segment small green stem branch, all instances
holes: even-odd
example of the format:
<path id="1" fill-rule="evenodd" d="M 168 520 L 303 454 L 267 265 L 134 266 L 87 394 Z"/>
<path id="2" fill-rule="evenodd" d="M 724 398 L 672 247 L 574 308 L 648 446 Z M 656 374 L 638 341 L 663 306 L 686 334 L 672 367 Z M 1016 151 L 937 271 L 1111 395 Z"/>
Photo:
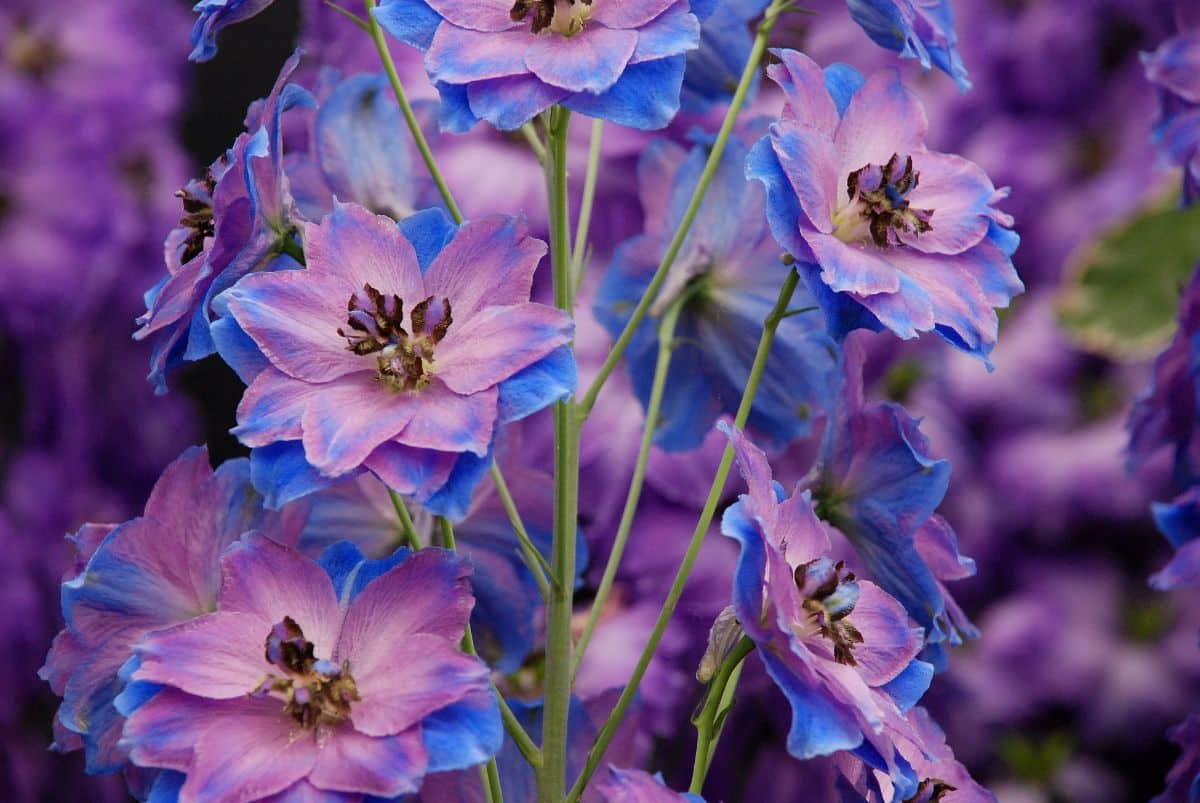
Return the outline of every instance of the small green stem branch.
<path id="1" fill-rule="evenodd" d="M 376 6 L 376 0 L 364 0 L 366 11 L 366 21 L 388 78 L 411 134 L 449 212 L 455 222 L 461 224 L 464 218 L 449 188 L 441 174 L 431 149 L 409 102 L 388 47 L 383 31 L 374 17 L 373 11 Z"/>
<path id="2" fill-rule="evenodd" d="M 391 500 L 401 524 L 405 543 L 414 551 L 420 550 L 422 546 L 412 518 L 402 497 L 393 490 L 387 489 Z"/>
<path id="3" fill-rule="evenodd" d="M 588 162 L 574 244 L 571 273 L 573 283 L 572 296 L 577 296 L 586 270 L 586 261 L 589 257 L 588 240 L 597 184 L 603 134 L 603 120 L 594 119 L 591 130 Z"/>
<path id="4" fill-rule="evenodd" d="M 553 409 L 554 423 L 555 512 L 551 562 L 553 582 L 547 604 L 543 731 L 541 740 L 542 764 L 537 773 L 539 803 L 561 803 L 566 779 L 567 724 L 570 706 L 572 637 L 571 633 L 577 528 L 579 448 L 580 421 L 571 402 L 557 402 Z M 571 315 L 573 311 L 570 228 L 567 188 L 566 150 L 570 115 L 568 110 L 554 106 L 546 116 L 547 152 L 544 162 L 549 202 L 555 305 Z"/>
<path id="5" fill-rule="evenodd" d="M 685 241 L 717 169 L 766 49 L 769 35 L 782 12 L 793 0 L 772 0 L 758 29 L 754 43 L 728 110 L 710 152 L 708 159 L 679 226 L 659 266 L 597 375 L 578 405 L 584 418 L 591 411 L 602 388 L 622 357 L 636 331 L 651 307 Z"/>
<path id="6" fill-rule="evenodd" d="M 589 752 L 584 768 L 567 797 L 567 803 L 576 803 L 599 765 L 639 687 L 641 681 L 672 617 L 694 565 L 704 538 L 715 516 L 733 460 L 733 446 L 727 444 L 701 514 L 682 562 L 677 572 L 662 608 L 631 677 Z M 739 428 L 744 427 L 758 389 L 778 326 L 782 321 L 799 280 L 799 274 L 792 268 L 785 279 L 774 307 L 767 317 L 748 380 L 735 417 L 734 425 Z"/>
<path id="7" fill-rule="evenodd" d="M 690 295 L 686 293 L 680 295 L 665 312 L 659 327 L 659 348 L 639 451 L 616 536 L 583 631 L 576 645 L 572 671 L 572 680 L 577 672 L 610 593 L 629 538 L 638 506 L 664 394 L 671 356 L 674 348 L 674 333 L 679 316 Z"/>
<path id="8" fill-rule="evenodd" d="M 523 561 L 533 576 L 543 599 L 548 599 L 549 583 L 547 576 L 552 570 L 547 561 L 531 540 L 498 463 L 493 461 L 490 471 L 498 495 L 519 541 Z"/>
<path id="9" fill-rule="evenodd" d="M 739 674 L 743 659 L 754 649 L 754 642 L 744 635 L 722 663 L 708 690 L 705 705 L 695 723 L 697 730 L 697 744 L 693 770 L 689 791 L 694 794 L 700 794 L 709 769 L 721 728 L 732 701 L 732 688 L 735 684 L 734 677 Z"/>

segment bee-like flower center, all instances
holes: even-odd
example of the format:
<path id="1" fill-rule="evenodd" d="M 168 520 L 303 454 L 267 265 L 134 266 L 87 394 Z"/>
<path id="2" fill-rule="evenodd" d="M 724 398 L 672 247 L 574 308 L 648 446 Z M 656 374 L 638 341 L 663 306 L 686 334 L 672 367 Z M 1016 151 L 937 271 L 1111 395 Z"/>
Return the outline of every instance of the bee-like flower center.
<path id="1" fill-rule="evenodd" d="M 336 331 L 348 341 L 347 349 L 360 356 L 374 355 L 377 362 L 378 379 L 392 389 L 398 391 L 415 391 L 426 387 L 430 381 L 434 358 L 434 348 L 445 336 L 453 321 L 450 301 L 442 298 L 440 306 L 434 306 L 434 296 L 427 297 L 412 307 L 409 318 L 410 328 L 405 329 L 404 302 L 398 295 L 386 295 L 367 283 L 361 291 L 350 296 L 347 307 L 348 311 L 347 326 Z"/>
<path id="2" fill-rule="evenodd" d="M 306 639 L 299 625 L 290 617 L 286 617 L 271 629 L 265 640 L 265 655 L 268 662 L 280 670 L 282 674 L 269 674 L 251 694 L 258 697 L 271 697 L 284 702 L 284 711 L 306 730 L 312 730 L 322 725 L 333 726 L 349 717 L 352 702 L 361 700 L 347 661 L 338 666 L 330 661 L 314 657 L 314 644 Z"/>
<path id="3" fill-rule="evenodd" d="M 515 0 L 510 12 L 510 17 L 515 23 L 530 19 L 532 32 L 536 34 L 547 31 L 570 37 L 580 32 L 592 14 L 593 0 Z"/>
<path id="4" fill-rule="evenodd" d="M 210 169 L 204 179 L 191 182 L 185 187 L 174 194 L 181 199 L 183 214 L 180 220 L 180 225 L 188 230 L 188 235 L 185 241 L 181 261 L 184 265 L 203 251 L 205 239 L 215 235 L 212 202 L 212 194 L 215 189 L 216 181 Z"/>
<path id="5" fill-rule="evenodd" d="M 62 53 L 53 41 L 35 32 L 25 25 L 18 25 L 4 46 L 9 64 L 17 71 L 38 80 L 45 79 L 62 61 Z"/>
<path id="6" fill-rule="evenodd" d="M 846 571 L 843 561 L 834 562 L 825 557 L 798 566 L 794 571 L 794 580 L 804 599 L 802 605 L 808 617 L 808 632 L 829 640 L 832 644 L 835 660 L 839 663 L 855 666 L 857 662 L 853 654 L 854 647 L 863 642 L 863 636 L 847 618 L 853 611 L 858 599 L 859 591 L 854 573 Z"/>
<path id="7" fill-rule="evenodd" d="M 932 210 L 913 208 L 907 198 L 919 183 L 919 173 L 914 171 L 912 158 L 908 155 L 902 163 L 898 154 L 893 154 L 884 166 L 869 164 L 849 174 L 846 181 L 848 203 L 834 215 L 835 236 L 846 242 L 862 242 L 869 238 L 879 248 L 900 244 L 897 233 L 903 231 L 917 235 L 931 230 Z"/>

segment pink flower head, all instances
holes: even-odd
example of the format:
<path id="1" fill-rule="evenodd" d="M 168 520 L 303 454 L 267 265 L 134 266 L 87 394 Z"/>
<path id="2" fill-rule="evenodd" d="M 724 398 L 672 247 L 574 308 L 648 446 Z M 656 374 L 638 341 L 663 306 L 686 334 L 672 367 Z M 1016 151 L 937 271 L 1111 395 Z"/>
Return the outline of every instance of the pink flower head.
<path id="1" fill-rule="evenodd" d="M 924 144 L 928 120 L 918 98 L 903 86 L 896 71 L 885 69 L 867 78 L 842 64 L 825 69 L 796 51 L 781 50 L 769 74 L 786 94 L 786 104 L 780 119 L 750 152 L 747 175 L 763 182 L 768 192 L 767 216 L 776 240 L 801 263 L 802 274 L 822 304 L 835 334 L 842 335 L 854 328 L 888 329 L 905 339 L 929 330 L 985 362 L 997 339 L 998 321 L 994 308 L 1005 306 L 1024 289 L 1010 260 L 1019 240 L 1010 227 L 1014 220 L 993 205 L 1007 196 L 1007 190 L 997 190 L 981 168 L 960 156 L 929 151 Z"/>
<path id="2" fill-rule="evenodd" d="M 518 219 L 494 216 L 455 227 L 436 210 L 409 218 L 402 226 L 355 205 L 341 204 L 319 224 L 308 224 L 304 232 L 307 270 L 250 275 L 225 296 L 232 317 L 247 337 L 246 352 L 222 351 L 244 377 L 249 363 L 258 370 L 239 405 L 236 435 L 258 453 L 255 481 L 273 503 L 285 502 L 337 480 L 370 469 L 395 491 L 415 497 L 439 514 L 465 516 L 472 489 L 490 461 L 492 440 L 500 425 L 526 416 L 573 392 L 576 368 L 568 347 L 574 328 L 563 311 L 529 301 L 533 274 L 546 249 Z"/>
<path id="3" fill-rule="evenodd" d="M 330 550 L 319 565 L 291 548 L 254 537 L 232 548 L 224 557 L 218 611 L 146 637 L 135 649 L 138 662 L 131 685 L 117 702 L 129 714 L 122 741 L 136 765 L 169 769 L 184 775 L 179 801 L 253 801 L 283 794 L 353 801 L 368 795 L 389 798 L 416 791 L 425 773 L 478 765 L 499 749 L 502 731 L 485 664 L 458 649 L 472 606 L 467 565 L 453 554 L 431 548 L 411 555 L 404 549 L 390 561 L 366 562 L 352 549 Z"/>

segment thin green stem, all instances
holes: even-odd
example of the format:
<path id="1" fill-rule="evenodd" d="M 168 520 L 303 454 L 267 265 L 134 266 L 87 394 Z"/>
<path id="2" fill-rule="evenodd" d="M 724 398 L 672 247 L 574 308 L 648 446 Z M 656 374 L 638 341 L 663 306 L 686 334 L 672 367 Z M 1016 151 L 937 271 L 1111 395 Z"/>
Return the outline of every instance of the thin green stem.
<path id="1" fill-rule="evenodd" d="M 365 32 L 370 33 L 371 31 L 369 23 L 354 13 L 338 5 L 330 0 L 323 0 L 324 4 L 345 17 L 350 20 Z"/>
<path id="2" fill-rule="evenodd" d="M 422 545 L 411 516 L 403 499 L 399 494 L 389 488 L 388 491 L 392 503 L 401 522 L 405 543 L 414 551 L 422 549 Z"/>
<path id="3" fill-rule="evenodd" d="M 616 536 L 584 628 L 576 644 L 572 673 L 575 677 L 611 590 L 629 538 L 638 506 L 664 394 L 674 342 L 674 333 L 679 316 L 690 295 L 685 293 L 673 302 L 665 313 L 659 326 L 659 348 L 639 451 Z"/>
<path id="4" fill-rule="evenodd" d="M 718 721 L 718 716 L 727 711 L 732 698 L 732 692 L 727 693 L 735 673 L 739 673 L 743 660 L 754 648 L 754 642 L 744 635 L 723 661 L 708 691 L 704 708 L 696 721 L 697 743 L 692 776 L 689 791 L 694 794 L 700 794 L 709 769 L 723 719 Z"/>
<path id="5" fill-rule="evenodd" d="M 544 163 L 546 156 L 546 149 L 538 135 L 534 126 L 530 123 L 526 123 L 520 129 L 521 134 L 526 140 L 540 163 Z"/>
<path id="6" fill-rule="evenodd" d="M 603 133 L 603 120 L 594 119 L 591 130 L 588 162 L 575 239 L 571 273 L 573 284 L 572 296 L 576 296 L 582 283 L 586 269 L 585 262 L 587 255 L 589 234 L 597 183 Z"/>
<path id="7" fill-rule="evenodd" d="M 567 723 L 570 703 L 572 634 L 571 621 L 573 601 L 578 510 L 579 422 L 572 402 L 559 402 L 554 405 L 554 446 L 555 510 L 551 561 L 553 584 L 547 605 L 543 727 L 541 741 L 543 762 L 538 771 L 538 799 L 540 803 L 561 803 L 566 779 Z M 569 111 L 556 106 L 545 116 L 547 132 L 547 153 L 545 167 L 550 213 L 551 243 L 555 304 L 568 313 L 572 313 L 571 255 L 566 160 Z"/>
<path id="8" fill-rule="evenodd" d="M 486 803 L 503 803 L 503 796 L 500 783 L 498 768 L 493 761 L 478 767 L 480 777 L 480 781 L 483 788 Z"/>
<path id="9" fill-rule="evenodd" d="M 522 557 L 526 566 L 534 577 L 543 599 L 547 599 L 549 592 L 549 584 L 547 576 L 552 570 L 545 558 L 532 542 L 508 487 L 498 463 L 493 461 L 491 468 L 491 475 L 500 499 L 520 544 Z"/>
<path id="10" fill-rule="evenodd" d="M 367 13 L 366 20 L 386 73 L 409 129 L 431 176 L 434 181 L 449 212 L 456 223 L 463 223 L 463 216 L 436 163 L 433 153 L 408 100 L 393 59 L 388 48 L 384 33 L 373 15 L 373 11 L 376 6 L 376 0 L 364 0 Z"/>
<path id="11" fill-rule="evenodd" d="M 507 702 L 499 691 L 495 690 L 502 718 L 506 731 L 513 740 L 514 744 L 530 766 L 536 769 L 540 766 L 542 762 L 540 750 L 525 730 Z"/>
<path id="12" fill-rule="evenodd" d="M 679 226 L 659 266 L 601 368 L 578 405 L 584 418 L 590 413 L 603 386 L 619 362 L 639 326 L 651 307 L 691 228 L 722 157 L 740 111 L 745 101 L 767 46 L 768 37 L 783 10 L 793 0 L 773 0 L 758 28 L 754 43 L 726 115 L 709 154 L 708 159 Z"/>
<path id="13" fill-rule="evenodd" d="M 567 797 L 567 803 L 575 803 L 598 767 L 626 712 L 654 655 L 663 634 L 673 615 L 696 560 L 701 546 L 716 513 L 733 460 L 733 446 L 727 444 L 706 501 L 682 562 L 676 574 L 663 606 L 631 677 L 590 750 L 584 768 Z M 758 389 L 776 332 L 799 281 L 799 274 L 792 268 L 785 279 L 774 307 L 766 319 L 750 374 L 735 417 L 735 427 L 744 427 Z"/>

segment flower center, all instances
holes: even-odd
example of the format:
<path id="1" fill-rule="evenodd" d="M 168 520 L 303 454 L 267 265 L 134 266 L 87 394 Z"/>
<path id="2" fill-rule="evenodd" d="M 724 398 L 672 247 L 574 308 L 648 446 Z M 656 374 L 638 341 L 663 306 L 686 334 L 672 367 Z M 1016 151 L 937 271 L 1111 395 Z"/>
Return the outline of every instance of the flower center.
<path id="1" fill-rule="evenodd" d="M 18 71 L 26 74 L 37 80 L 45 79 L 62 61 L 62 55 L 54 42 L 35 33 L 25 26 L 18 26 L 6 44 L 7 58 L 10 64 Z"/>
<path id="2" fill-rule="evenodd" d="M 189 181 L 187 186 L 174 194 L 181 199 L 184 214 L 180 219 L 180 225 L 189 230 L 181 258 L 184 265 L 203 251 L 205 238 L 215 236 L 212 203 L 212 196 L 216 183 L 210 169 L 203 180 Z"/>
<path id="3" fill-rule="evenodd" d="M 884 166 L 869 164 L 849 174 L 846 184 L 849 202 L 834 216 L 835 236 L 846 242 L 862 242 L 868 237 L 879 248 L 901 244 L 896 233 L 902 231 L 917 235 L 931 230 L 930 221 L 934 210 L 917 209 L 910 206 L 907 197 L 919 184 L 919 174 L 914 171 L 911 156 L 906 157 L 902 165 L 898 154 L 893 154 Z"/>
<path id="4" fill-rule="evenodd" d="M 802 605 L 809 618 L 813 633 L 832 642 L 835 660 L 839 663 L 854 666 L 858 663 L 853 654 L 854 647 L 864 641 L 861 633 L 846 619 L 853 611 L 858 599 L 859 591 L 855 576 L 852 572 L 845 571 L 844 562 L 834 562 L 827 558 L 821 558 L 798 566 L 794 571 L 794 579 L 804 598 Z"/>
<path id="5" fill-rule="evenodd" d="M 940 803 L 945 795 L 956 790 L 957 788 L 939 779 L 934 778 L 921 781 L 916 792 L 906 803 Z"/>
<path id="6" fill-rule="evenodd" d="M 434 347 L 444 338 L 453 321 L 450 302 L 443 298 L 439 309 L 433 309 L 434 296 L 430 296 L 413 306 L 410 315 L 411 331 L 404 329 L 404 301 L 397 295 L 386 296 L 368 283 L 349 298 L 347 327 L 337 329 L 339 335 L 346 338 L 349 350 L 358 355 L 376 355 L 379 380 L 395 391 L 413 391 L 422 389 L 429 384 L 433 362 Z"/>
<path id="7" fill-rule="evenodd" d="M 510 18 L 517 23 L 531 17 L 531 31 L 536 34 L 548 30 L 569 38 L 582 30 L 586 21 L 591 17 L 593 0 L 515 0 L 510 12 Z"/>
<path id="8" fill-rule="evenodd" d="M 267 661 L 282 671 L 282 675 L 268 675 L 252 693 L 256 697 L 272 697 L 284 701 L 284 711 L 292 717 L 307 731 L 322 725 L 335 725 L 345 720 L 349 715 L 352 703 L 360 700 L 355 682 L 349 672 L 349 662 L 344 662 L 340 667 L 326 660 L 315 659 L 313 643 L 307 640 L 298 624 L 290 617 L 286 617 L 272 628 L 265 640 L 265 653 Z"/>

